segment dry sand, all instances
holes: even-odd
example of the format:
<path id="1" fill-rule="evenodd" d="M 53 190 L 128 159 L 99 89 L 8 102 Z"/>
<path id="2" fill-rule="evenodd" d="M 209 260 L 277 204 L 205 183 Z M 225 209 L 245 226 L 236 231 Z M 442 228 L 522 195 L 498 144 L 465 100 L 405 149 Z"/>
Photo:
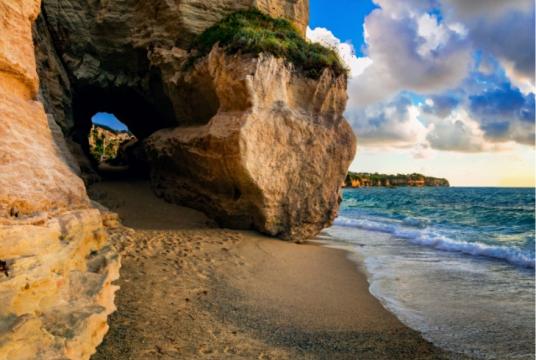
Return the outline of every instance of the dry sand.
<path id="1" fill-rule="evenodd" d="M 261 236 L 254 233 L 219 229 L 202 214 L 193 210 L 165 203 L 154 196 L 145 182 L 105 182 L 93 186 L 90 190 L 93 198 L 120 214 L 125 226 L 110 230 L 111 238 L 122 254 L 121 287 L 116 299 L 118 310 L 110 319 L 110 331 L 92 359 L 393 359 L 438 359 L 455 358 L 424 341 L 418 333 L 404 326 L 369 293 L 366 279 L 342 251 L 311 244 L 298 245 Z"/>

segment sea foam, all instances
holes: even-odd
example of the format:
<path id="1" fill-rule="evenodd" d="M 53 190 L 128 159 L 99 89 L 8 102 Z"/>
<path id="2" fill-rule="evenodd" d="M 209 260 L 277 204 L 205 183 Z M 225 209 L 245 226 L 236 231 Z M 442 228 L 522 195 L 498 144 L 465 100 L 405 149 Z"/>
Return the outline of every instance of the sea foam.
<path id="1" fill-rule="evenodd" d="M 414 244 L 431 247 L 444 251 L 457 252 L 475 256 L 483 256 L 503 260 L 515 265 L 531 268 L 535 268 L 535 258 L 517 247 L 498 245 L 490 245 L 479 242 L 469 242 L 451 239 L 435 231 L 430 227 L 423 227 L 421 222 L 410 220 L 397 222 L 393 221 L 384 221 L 369 218 L 355 219 L 339 216 L 333 223 L 338 226 L 353 227 L 365 230 L 387 233 L 399 238 L 405 239 Z M 413 228 L 405 225 L 411 225 L 417 226 Z"/>

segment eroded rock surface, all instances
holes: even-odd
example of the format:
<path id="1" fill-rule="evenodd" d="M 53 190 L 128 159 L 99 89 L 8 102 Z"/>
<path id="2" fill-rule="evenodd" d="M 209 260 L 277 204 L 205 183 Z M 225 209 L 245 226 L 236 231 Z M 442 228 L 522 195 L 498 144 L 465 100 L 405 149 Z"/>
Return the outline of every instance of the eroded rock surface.
<path id="1" fill-rule="evenodd" d="M 88 154 L 87 134 L 91 125 L 90 117 L 98 111 L 112 112 L 125 123 L 138 139 L 146 140 L 145 154 L 131 158 L 148 160 L 155 192 L 171 201 L 201 209 L 225 226 L 256 229 L 271 235 L 297 240 L 312 236 L 331 223 L 338 208 L 339 190 L 355 150 L 355 137 L 342 115 L 346 101 L 346 79 L 326 71 L 318 80 L 306 78 L 285 61 L 269 56 L 227 56 L 219 49 L 190 69 L 184 67 L 190 41 L 209 26 L 236 10 L 255 7 L 275 17 L 282 16 L 292 21 L 303 35 L 308 21 L 308 0 L 221 0 L 210 2 L 195 0 L 81 2 L 76 0 L 44 0 L 43 15 L 34 28 L 34 37 L 40 62 L 41 90 L 47 111 L 57 119 L 66 135 L 81 145 Z"/>
<path id="2" fill-rule="evenodd" d="M 179 125 L 183 121 L 175 113 L 170 101 L 162 92 L 162 79 L 159 69 L 149 62 L 149 54 L 156 50 L 179 48 L 186 49 L 194 37 L 233 11 L 255 7 L 277 17 L 284 17 L 294 22 L 298 30 L 304 35 L 309 16 L 309 0 L 193 0 L 140 0 L 82 2 L 78 0 L 44 0 L 42 14 L 35 25 L 34 36 L 39 63 L 38 67 L 43 97 L 48 112 L 54 115 L 68 137 L 74 136 L 80 144 L 89 129 L 87 118 L 93 115 L 96 110 L 106 110 L 129 122 L 129 128 L 141 139 L 162 128 Z"/>
<path id="3" fill-rule="evenodd" d="M 355 151 L 355 138 L 342 115 L 346 101 L 346 81 L 343 76 L 336 78 L 327 70 L 319 80 L 308 79 L 282 60 L 269 56 L 227 56 L 217 50 L 189 71 L 183 67 L 192 38 L 231 12 L 241 9 L 255 7 L 275 17 L 283 16 L 292 21 L 303 35 L 308 22 L 308 0 L 221 0 L 208 3 L 200 0 L 96 2 L 89 4 L 73 0 L 45 0 L 43 19 L 36 24 L 34 39 L 47 43 L 38 45 L 38 57 L 52 59 L 38 69 L 46 84 L 41 87 L 48 111 L 53 114 L 73 107 L 73 116 L 59 115 L 62 128 L 86 149 L 90 115 L 102 110 L 115 113 L 140 140 L 151 138 L 145 143 L 155 191 L 168 200 L 201 209 L 225 226 L 256 229 L 272 235 L 299 240 L 315 235 L 335 217 L 338 206 L 339 189 Z M 51 49 L 55 49 L 56 56 L 47 56 Z M 63 88 L 62 96 L 53 95 Z M 62 70 L 54 71 L 59 64 Z"/>
<path id="4" fill-rule="evenodd" d="M 46 115 L 42 105 L 38 100 L 38 83 L 32 39 L 31 23 L 38 16 L 40 0 L 0 0 L 0 248 L 0 359 L 88 359 L 107 331 L 107 316 L 115 309 L 113 301 L 116 288 L 111 282 L 118 278 L 119 260 L 115 250 L 107 246 L 107 238 L 100 211 L 92 208 L 82 181 L 78 176 L 79 170 L 54 119 Z"/>
<path id="5" fill-rule="evenodd" d="M 203 210 L 225 226 L 243 228 L 254 228 L 270 235 L 295 240 L 307 239 L 329 225 L 336 215 L 339 199 L 339 189 L 355 153 L 355 136 L 342 115 L 346 104 L 346 80 L 344 76 L 336 77 L 327 69 L 317 81 L 302 76 L 283 60 L 266 54 L 259 57 L 229 56 L 216 47 L 208 57 L 189 71 L 182 71 L 180 52 L 168 52 L 155 55 L 153 61 L 159 64 L 165 79 L 169 79 L 165 87 L 171 99 L 186 99 L 175 94 L 182 89 L 197 89 L 197 93 L 211 94 L 204 109 L 212 103 L 217 104 L 217 113 L 205 125 L 184 127 L 158 131 L 145 141 L 152 170 L 152 180 L 156 193 L 169 200 Z"/>

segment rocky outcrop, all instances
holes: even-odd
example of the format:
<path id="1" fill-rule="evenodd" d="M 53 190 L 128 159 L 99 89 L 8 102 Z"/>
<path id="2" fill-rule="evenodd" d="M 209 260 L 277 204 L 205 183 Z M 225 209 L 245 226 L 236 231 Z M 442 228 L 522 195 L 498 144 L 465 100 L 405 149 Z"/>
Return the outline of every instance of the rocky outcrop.
<path id="1" fill-rule="evenodd" d="M 328 71 L 318 80 L 307 79 L 296 72 L 285 62 L 272 57 L 226 56 L 217 50 L 190 71 L 183 71 L 187 48 L 192 38 L 226 15 L 239 9 L 256 7 L 274 16 L 284 16 L 292 20 L 303 35 L 308 19 L 308 1 L 285 0 L 251 1 L 217 1 L 208 6 L 202 1 L 149 1 L 95 3 L 83 6 L 73 0 L 44 0 L 44 20 L 37 24 L 36 31 L 48 45 L 39 45 L 41 54 L 54 47 L 59 55 L 51 57 L 51 64 L 39 67 L 48 85 L 42 87 L 45 94 L 64 88 L 68 99 L 72 88 L 73 130 L 68 129 L 69 116 L 64 115 L 62 125 L 67 132 L 79 133 L 78 139 L 85 148 L 90 116 L 95 112 L 105 110 L 117 114 L 141 140 L 164 128 L 176 128 L 156 133 L 146 142 L 154 187 L 157 193 L 172 201 L 202 209 L 224 225 L 243 228 L 255 228 L 266 233 L 286 238 L 301 239 L 315 234 L 334 218 L 337 207 L 339 186 L 355 150 L 355 140 L 342 115 L 346 100 L 344 77 L 336 78 Z M 48 101 L 50 112 L 63 111 L 70 106 L 64 97 L 51 96 L 61 101 Z M 64 69 L 58 72 L 51 70 L 59 63 Z M 70 80 L 64 80 L 63 71 Z"/>
<path id="2" fill-rule="evenodd" d="M 216 113 L 206 124 L 158 131 L 146 140 L 147 153 L 152 170 L 152 180 L 157 193 L 169 200 L 203 210 L 224 226 L 255 229 L 274 236 L 297 240 L 309 238 L 331 223 L 336 214 L 339 198 L 339 187 L 355 152 L 355 136 L 342 115 L 346 104 L 346 80 L 345 76 L 335 77 L 329 69 L 317 80 L 306 78 L 281 59 L 263 53 L 258 57 L 231 56 L 216 48 L 190 71 L 183 71 L 181 53 L 172 51 L 155 55 L 152 60 L 159 65 L 167 82 L 165 88 L 172 99 L 188 99 L 174 94 L 182 89 L 197 89 L 191 93 L 211 94 L 209 103 L 217 104 Z M 177 108 L 184 108 L 183 104 L 176 103 Z"/>
<path id="3" fill-rule="evenodd" d="M 115 310 L 114 293 L 118 288 L 111 283 L 119 277 L 119 261 L 114 249 L 106 246 L 106 236 L 99 211 L 87 209 L 63 213 L 40 224 L 0 226 L 0 255 L 7 264 L 5 273 L 0 275 L 0 359 L 88 359 L 102 340 L 108 329 L 107 316 Z"/>
<path id="4" fill-rule="evenodd" d="M 115 113 L 147 148 L 137 145 L 129 158 L 148 163 L 155 192 L 169 200 L 201 209 L 225 226 L 255 229 L 278 237 L 299 240 L 315 235 L 334 218 L 338 207 L 339 189 L 355 151 L 355 137 L 342 115 L 346 101 L 346 79 L 327 70 L 317 79 L 309 79 L 284 60 L 267 55 L 254 56 L 239 54 L 231 56 L 217 49 L 192 67 L 184 67 L 192 39 L 218 20 L 239 9 L 257 8 L 273 16 L 282 16 L 292 21 L 303 36 L 308 20 L 308 0 L 221 0 L 208 2 L 197 0 L 140 0 L 81 2 L 77 0 L 44 0 L 43 16 L 34 29 L 36 41 L 46 42 L 37 47 L 38 59 L 51 59 L 39 68 L 41 79 L 45 82 L 41 88 L 48 112 L 58 118 L 63 130 L 89 154 L 88 134 L 91 127 L 91 116 L 100 111 Z M 72 116 L 58 114 L 70 109 Z"/>
<path id="5" fill-rule="evenodd" d="M 139 138 L 145 138 L 157 130 L 178 125 L 185 122 L 174 112 L 170 101 L 163 93 L 160 71 L 148 61 L 149 54 L 156 49 L 187 48 L 196 35 L 228 14 L 240 9 L 256 7 L 275 16 L 283 16 L 293 21 L 303 34 L 308 22 L 308 0 L 222 0 L 207 2 L 203 0 L 142 0 L 81 2 L 77 0 L 43 0 L 42 13 L 35 23 L 33 31 L 41 83 L 41 97 L 47 112 L 52 115 L 64 132 L 67 144 L 78 161 L 86 184 L 99 178 L 83 154 L 90 154 L 87 138 L 91 125 L 91 118 L 96 112 L 103 111 L 113 113 L 128 124 L 129 128 Z"/>
<path id="6" fill-rule="evenodd" d="M 119 260 L 114 250 L 107 246 L 107 239 L 100 211 L 92 208 L 82 181 L 78 176 L 79 170 L 63 138 L 63 134 L 54 120 L 46 115 L 42 105 L 38 100 L 38 82 L 32 40 L 31 24 L 38 14 L 40 2 L 36 0 L 17 1 L 0 0 L 0 119 L 0 236 L 0 359 L 88 359 L 107 331 L 106 318 L 114 309 L 113 299 L 116 288 L 112 283 L 118 276 Z"/>

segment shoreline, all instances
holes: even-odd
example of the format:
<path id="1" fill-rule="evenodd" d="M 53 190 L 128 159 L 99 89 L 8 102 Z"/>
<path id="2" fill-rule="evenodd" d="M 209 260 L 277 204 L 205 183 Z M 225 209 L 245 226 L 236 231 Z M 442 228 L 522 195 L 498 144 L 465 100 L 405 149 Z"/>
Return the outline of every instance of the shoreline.
<path id="1" fill-rule="evenodd" d="M 146 183 L 107 182 L 94 185 L 90 190 L 95 199 L 119 214 L 127 228 L 112 229 L 110 236 L 122 255 L 123 266 L 118 284 L 122 287 L 117 294 L 118 311 L 111 316 L 109 333 L 92 359 L 141 359 L 149 357 L 159 359 L 194 358 L 218 359 L 222 358 L 307 359 L 324 358 L 353 359 L 460 359 L 466 357 L 445 352 L 427 341 L 417 332 L 404 325 L 371 294 L 365 273 L 348 257 L 353 253 L 311 242 L 300 245 L 270 238 L 248 231 L 238 231 L 216 228 L 204 215 L 193 210 L 165 203 L 153 195 Z"/>
<path id="2" fill-rule="evenodd" d="M 534 274 L 530 269 L 492 258 L 442 250 L 410 243 L 382 232 L 339 226 L 335 226 L 326 230 L 318 240 L 326 246 L 350 249 L 350 259 L 360 265 L 360 270 L 367 274 L 370 292 L 391 312 L 406 325 L 417 331 L 426 339 L 442 349 L 472 358 L 531 359 L 534 355 L 534 318 L 523 314 L 533 314 L 534 304 L 533 298 Z M 517 299 L 515 304 L 508 303 L 513 298 Z"/>

